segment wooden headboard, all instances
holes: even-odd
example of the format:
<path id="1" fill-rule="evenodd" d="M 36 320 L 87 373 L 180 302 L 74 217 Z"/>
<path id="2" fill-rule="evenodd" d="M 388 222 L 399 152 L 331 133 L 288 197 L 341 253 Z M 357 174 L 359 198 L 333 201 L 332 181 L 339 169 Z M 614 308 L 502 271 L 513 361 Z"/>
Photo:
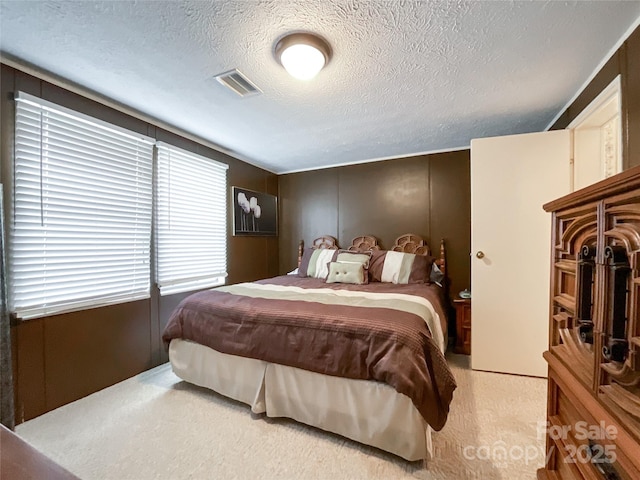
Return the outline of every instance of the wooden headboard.
<path id="1" fill-rule="evenodd" d="M 322 236 L 313 240 L 311 248 L 318 249 L 327 249 L 336 250 L 339 248 L 337 243 L 337 239 L 332 236 Z M 300 265 L 304 249 L 304 240 L 301 240 L 299 244 L 298 251 L 298 268 Z"/>
<path id="2" fill-rule="evenodd" d="M 364 236 L 360 236 L 353 239 L 351 245 L 348 250 L 357 252 L 364 251 L 381 250 L 381 248 L 378 244 L 378 241 L 375 237 L 368 235 Z"/>
<path id="3" fill-rule="evenodd" d="M 404 234 L 396 239 L 394 245 L 390 250 L 401 252 L 427 256 L 431 255 L 430 249 L 426 241 L 418 235 L 412 234 Z M 356 251 L 361 251 L 382 250 L 375 237 L 366 235 L 354 238 L 351 245 L 347 250 Z M 446 278 L 446 270 L 445 249 L 444 240 L 441 239 L 439 256 L 434 260 Z"/>
<path id="4" fill-rule="evenodd" d="M 406 234 L 397 238 L 394 245 L 390 250 L 421 255 L 432 255 L 428 245 L 422 237 L 414 234 Z M 435 261 L 446 278 L 446 264 L 444 239 L 441 239 L 440 246 L 439 256 L 433 255 L 436 259 Z"/>
<path id="5" fill-rule="evenodd" d="M 427 256 L 432 254 L 426 241 L 418 235 L 412 234 L 404 234 L 396 239 L 394 245 L 390 250 Z M 376 237 L 369 235 L 355 237 L 347 250 L 354 251 L 363 251 L 382 250 Z M 322 236 L 314 240 L 312 244 L 312 248 L 321 249 L 338 249 L 337 240 L 331 236 Z M 435 261 L 438 266 L 446 278 L 446 270 L 445 247 L 444 240 L 441 239 L 439 255 Z M 300 264 L 304 248 L 304 241 L 301 240 L 299 245 L 298 254 L 298 267 Z"/>

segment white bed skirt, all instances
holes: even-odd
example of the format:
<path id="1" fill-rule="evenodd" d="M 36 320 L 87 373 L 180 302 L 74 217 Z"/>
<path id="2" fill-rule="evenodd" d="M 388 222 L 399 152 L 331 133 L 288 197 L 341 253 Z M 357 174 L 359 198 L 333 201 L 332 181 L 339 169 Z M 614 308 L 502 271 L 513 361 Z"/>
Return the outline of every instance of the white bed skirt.
<path id="1" fill-rule="evenodd" d="M 430 458 L 432 453 L 431 430 L 408 397 L 395 391 L 392 387 L 375 381 L 345 379 L 254 359 L 225 354 L 193 342 L 177 339 L 170 342 L 169 357 L 174 373 L 185 381 L 208 388 L 235 400 L 248 404 L 254 413 L 265 413 L 270 417 L 286 417 L 395 454 L 410 461 Z"/>

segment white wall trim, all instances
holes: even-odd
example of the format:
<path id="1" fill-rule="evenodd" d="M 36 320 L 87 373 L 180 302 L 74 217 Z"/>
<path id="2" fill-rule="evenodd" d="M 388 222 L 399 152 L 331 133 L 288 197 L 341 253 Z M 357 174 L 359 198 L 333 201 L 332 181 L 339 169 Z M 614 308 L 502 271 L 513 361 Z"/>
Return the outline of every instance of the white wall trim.
<path id="1" fill-rule="evenodd" d="M 619 98 L 618 103 L 618 110 L 621 111 L 621 107 L 620 102 L 621 98 L 621 74 L 618 74 L 609 85 L 602 90 L 576 117 L 567 127 L 569 129 L 575 128 L 585 121 L 588 117 L 602 106 L 605 102 L 609 100 L 611 96 L 617 94 Z"/>
<path id="2" fill-rule="evenodd" d="M 321 170 L 340 167 L 354 165 L 390 160 L 409 158 L 420 156 L 461 151 L 470 149 L 470 145 L 465 146 L 455 147 L 407 154 L 383 157 L 371 159 L 358 160 L 325 166 L 304 168 L 284 171 L 277 173 L 280 175 L 303 172 Z"/>

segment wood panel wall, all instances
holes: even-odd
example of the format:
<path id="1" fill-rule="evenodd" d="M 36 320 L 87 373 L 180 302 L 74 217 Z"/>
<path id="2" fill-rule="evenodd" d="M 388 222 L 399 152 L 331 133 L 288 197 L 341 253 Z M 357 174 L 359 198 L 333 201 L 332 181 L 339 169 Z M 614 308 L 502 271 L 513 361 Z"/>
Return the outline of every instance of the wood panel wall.
<path id="1" fill-rule="evenodd" d="M 151 299 L 20 322 L 12 326 L 13 360 L 17 423 L 24 421 L 87 395 L 165 362 L 167 358 L 160 336 L 171 311 L 186 294 L 161 297 L 153 287 Z M 14 109 L 13 95 L 15 91 L 23 91 L 89 115 L 228 164 L 228 184 L 277 195 L 278 184 L 276 175 L 258 168 L 134 117 L 108 107 L 3 64 L 0 79 L 1 96 L 0 179 L 5 185 L 5 205 L 9 205 L 13 153 Z M 278 240 L 272 237 L 233 237 L 230 224 L 228 230 L 228 283 L 234 283 L 275 276 L 278 271 Z"/>
<path id="2" fill-rule="evenodd" d="M 418 234 L 428 239 L 433 248 L 438 248 L 441 237 L 446 239 L 448 270 L 452 285 L 451 292 L 457 292 L 470 286 L 470 151 L 462 151 L 403 158 L 313 171 L 289 174 L 279 176 L 280 228 L 280 273 L 283 274 L 296 267 L 298 242 L 302 239 L 308 242 L 324 234 L 336 236 L 341 247 L 349 246 L 354 237 L 366 234 L 377 236 L 384 248 L 390 248 L 397 237 L 408 232 Z"/>
<path id="3" fill-rule="evenodd" d="M 640 165 L 640 26 L 632 33 L 570 106 L 563 113 L 550 129 L 564 129 L 593 101 L 602 90 L 614 80 L 617 75 L 621 75 L 622 103 L 622 126 L 623 166 L 625 170 L 634 166 Z"/>

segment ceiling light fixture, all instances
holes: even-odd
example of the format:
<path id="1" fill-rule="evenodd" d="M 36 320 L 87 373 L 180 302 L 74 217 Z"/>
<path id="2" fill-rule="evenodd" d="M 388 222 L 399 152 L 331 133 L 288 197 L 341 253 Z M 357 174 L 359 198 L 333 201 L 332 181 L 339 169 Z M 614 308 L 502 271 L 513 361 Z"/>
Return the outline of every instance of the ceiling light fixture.
<path id="1" fill-rule="evenodd" d="M 310 33 L 294 33 L 285 36 L 278 41 L 275 48 L 275 54 L 276 58 L 289 74 L 298 79 L 303 80 L 309 80 L 315 77 L 324 66 L 329 62 L 331 55 L 331 49 L 328 43 L 320 37 Z"/>

